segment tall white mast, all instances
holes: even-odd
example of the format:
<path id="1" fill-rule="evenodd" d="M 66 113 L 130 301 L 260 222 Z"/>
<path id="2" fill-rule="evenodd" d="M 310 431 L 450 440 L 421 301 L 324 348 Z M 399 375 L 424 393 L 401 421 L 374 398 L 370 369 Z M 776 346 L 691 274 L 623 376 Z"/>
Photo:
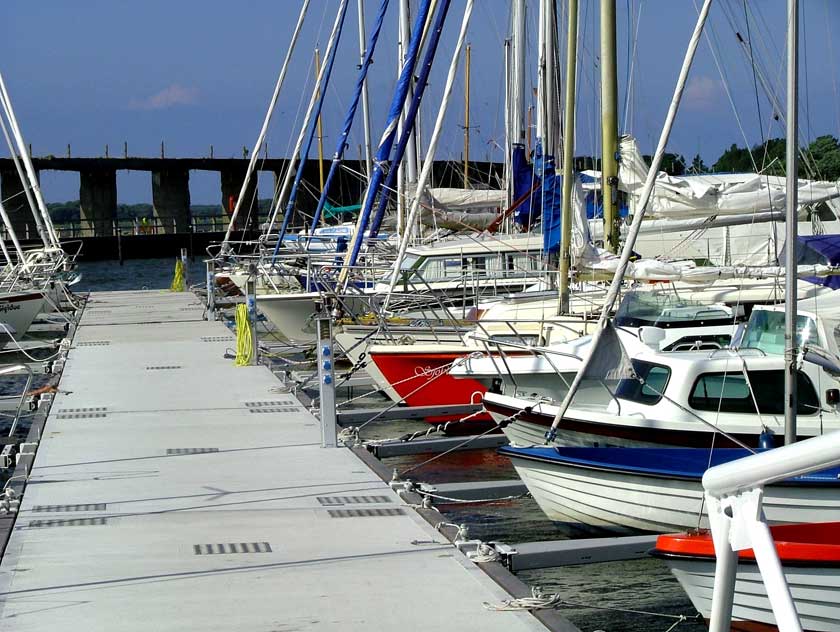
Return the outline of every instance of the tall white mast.
<path id="1" fill-rule="evenodd" d="M 406 225 L 409 231 L 413 227 L 420 205 L 422 193 L 428 182 L 432 170 L 436 148 L 443 129 L 443 123 L 453 90 L 461 52 L 464 46 L 467 31 L 473 7 L 473 0 L 467 0 L 466 6 L 457 43 L 451 59 L 449 70 L 440 107 L 424 161 L 422 170 L 417 183 L 417 192 L 413 199 Z M 386 296 L 382 310 L 387 310 L 390 299 L 400 275 L 400 267 L 405 254 L 409 239 L 403 239 L 400 245 L 398 254 L 392 269 L 392 275 L 390 281 L 390 288 Z"/>
<path id="2" fill-rule="evenodd" d="M 526 131 L 525 112 L 525 54 L 526 38 L 525 33 L 526 5 L 525 0 L 513 0 L 513 91 L 511 109 L 511 118 L 513 135 L 512 140 L 516 143 L 524 143 Z"/>
<path id="3" fill-rule="evenodd" d="M 42 236 L 47 247 L 51 246 L 56 248 L 60 248 L 59 240 L 53 226 L 45 203 L 41 194 L 39 182 L 26 145 L 19 126 L 1 73 L 0 76 L 0 98 L 10 126 L 16 144 L 25 169 L 35 203 L 32 209 L 33 215 L 36 219 L 36 225 L 45 232 L 46 236 Z M 37 221 L 38 214 L 40 214 L 41 222 Z M 22 183 L 25 185 L 26 179 L 22 179 Z"/>
<path id="4" fill-rule="evenodd" d="M 799 341 L 797 335 L 797 277 L 794 272 L 797 265 L 797 254 L 798 160 L 798 0 L 788 0 L 787 65 L 786 163 L 787 167 L 786 185 L 785 294 L 785 387 L 785 444 L 796 442 L 797 384 L 797 366 Z"/>
<path id="5" fill-rule="evenodd" d="M 301 31 L 310 0 L 303 0 L 297 23 L 279 75 L 261 128 L 256 141 L 251 152 L 243 183 L 233 211 L 231 215 L 229 225 L 223 240 L 223 245 L 227 245 L 231 236 L 236 220 L 248 191 L 248 186 L 256 166 L 257 160 L 266 137 L 268 129 L 290 62 L 298 37 Z"/>
<path id="6" fill-rule="evenodd" d="M 18 177 L 20 181 L 37 229 L 38 234 L 45 248 L 50 248 L 50 242 L 39 213 L 37 209 L 37 205 L 32 193 L 31 188 L 28 184 L 28 179 L 25 173 L 14 144 L 12 140 L 4 117 L 0 113 L 0 128 L 11 153 L 12 159 L 15 166 Z M 5 101 L 0 98 L 0 101 Z"/>
<path id="7" fill-rule="evenodd" d="M 610 286 L 606 295 L 599 321 L 590 346 L 591 352 L 584 360 L 569 389 L 558 409 L 546 438 L 552 439 L 578 388 L 588 367 L 597 354 L 599 341 L 608 323 L 609 317 L 615 305 L 644 217 L 647 206 L 652 194 L 657 174 L 660 167 L 685 87 L 687 79 L 711 5 L 712 0 L 704 0 L 691 38 L 687 49 L 666 118 L 640 197 L 638 207 L 629 230 Z"/>
<path id="8" fill-rule="evenodd" d="M 273 229 L 279 210 L 283 207 L 294 177 L 296 160 L 305 160 L 306 156 L 299 156 L 318 101 L 320 86 L 336 41 L 340 27 L 344 10 L 348 0 L 341 0 L 321 64 L 317 71 L 313 89 L 295 146 L 289 159 L 282 184 L 269 220 L 266 234 L 270 233 Z M 231 227 L 234 222 L 232 216 Z M 230 234 L 230 226 L 227 233 Z"/>
<path id="9" fill-rule="evenodd" d="M 369 178 L 372 171 L 372 147 L 370 123 L 368 93 L 367 77 L 365 77 L 362 87 L 361 97 L 362 115 L 362 121 L 364 133 L 364 150 L 366 170 L 365 171 L 367 177 Z M 364 0 L 357 0 L 360 61 L 363 64 L 367 52 L 366 47 L 366 34 L 365 21 Z"/>

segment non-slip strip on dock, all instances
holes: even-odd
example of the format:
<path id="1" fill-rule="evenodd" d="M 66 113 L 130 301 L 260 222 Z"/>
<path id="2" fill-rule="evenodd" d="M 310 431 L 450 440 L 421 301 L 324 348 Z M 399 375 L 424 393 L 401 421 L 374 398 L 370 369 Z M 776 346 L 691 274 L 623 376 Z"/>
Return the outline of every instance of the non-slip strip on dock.
<path id="1" fill-rule="evenodd" d="M 277 380 L 266 367 L 236 367 L 222 356 L 234 339 L 222 323 L 204 321 L 192 294 L 161 292 L 94 293 L 74 338 L 13 532 L 0 567 L 0 627 L 4 632 L 101 630 L 122 631 L 338 630 L 345 631 L 449 629 L 515 632 L 546 629 L 527 612 L 488 612 L 482 602 L 498 603 L 510 596 L 449 544 L 417 545 L 442 539 L 348 448 L 321 449 L 318 421 L 290 395 L 276 395 Z"/>

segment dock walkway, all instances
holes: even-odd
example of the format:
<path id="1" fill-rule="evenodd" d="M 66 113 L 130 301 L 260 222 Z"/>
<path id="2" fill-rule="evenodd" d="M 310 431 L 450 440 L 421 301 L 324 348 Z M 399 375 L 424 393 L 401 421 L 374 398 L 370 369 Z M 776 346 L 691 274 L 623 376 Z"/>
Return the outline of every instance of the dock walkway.
<path id="1" fill-rule="evenodd" d="M 348 448 L 321 449 L 318 422 L 264 366 L 238 368 L 222 354 L 236 342 L 222 323 L 202 321 L 202 307 L 192 294 L 147 291 L 92 294 L 76 332 L 12 534 L 0 566 L 0 629 L 7 631 L 152 631 L 429 630 L 527 631 L 547 629 L 527 612 L 488 612 L 482 602 L 499 602 L 510 596 L 410 508 Z"/>

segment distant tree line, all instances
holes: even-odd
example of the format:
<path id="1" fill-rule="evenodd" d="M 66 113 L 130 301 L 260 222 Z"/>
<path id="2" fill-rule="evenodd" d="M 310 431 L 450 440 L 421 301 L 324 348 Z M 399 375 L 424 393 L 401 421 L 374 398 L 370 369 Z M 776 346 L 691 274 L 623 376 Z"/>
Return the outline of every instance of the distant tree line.
<path id="1" fill-rule="evenodd" d="M 771 175 L 785 175 L 786 171 L 785 164 L 786 141 L 782 138 L 774 138 L 749 149 L 733 144 L 709 168 L 698 153 L 689 163 L 682 154 L 664 153 L 661 169 L 670 175 L 676 176 L 709 173 L 759 172 Z M 824 135 L 817 138 L 800 153 L 798 173 L 800 177 L 819 180 L 835 181 L 840 179 L 840 143 L 834 136 Z M 586 156 L 574 158 L 576 170 L 600 169 L 600 158 Z M 644 158 L 648 165 L 653 157 L 645 154 Z"/>
<path id="2" fill-rule="evenodd" d="M 718 159 L 711 168 L 707 168 L 700 156 L 696 155 L 687 167 L 683 156 L 679 157 L 685 167 L 684 173 L 700 173 L 751 172 L 756 170 L 769 175 L 785 176 L 786 172 L 786 140 L 782 138 L 774 138 L 749 149 L 732 144 Z M 798 177 L 820 180 L 835 181 L 840 179 L 840 143 L 833 135 L 822 135 L 801 150 L 798 168 Z"/>

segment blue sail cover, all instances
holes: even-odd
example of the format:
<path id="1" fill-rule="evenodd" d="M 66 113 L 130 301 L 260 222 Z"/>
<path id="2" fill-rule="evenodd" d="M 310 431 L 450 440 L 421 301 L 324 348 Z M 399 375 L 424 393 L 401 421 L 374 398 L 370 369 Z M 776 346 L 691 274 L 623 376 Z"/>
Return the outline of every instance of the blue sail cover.
<path id="1" fill-rule="evenodd" d="M 546 156 L 535 160 L 535 170 L 541 174 L 541 187 L 538 192 L 542 211 L 543 250 L 545 254 L 559 251 L 562 234 L 562 177 L 556 173 L 554 156 Z"/>
<path id="2" fill-rule="evenodd" d="M 511 175 L 513 187 L 513 200 L 518 200 L 529 192 L 532 188 L 534 184 L 534 172 L 526 154 L 525 146 L 517 143 L 512 146 L 511 167 Z M 531 207 L 531 195 L 529 198 L 518 207 L 514 213 L 514 221 L 520 225 L 530 225 L 532 216 Z"/>
<path id="3" fill-rule="evenodd" d="M 528 165 L 524 149 L 521 145 L 514 145 L 512 157 L 512 166 L 515 201 L 531 191 L 527 200 L 516 209 L 514 216 L 516 223 L 528 229 L 538 217 L 542 226 L 544 241 L 543 248 L 546 253 L 558 251 L 560 245 L 562 217 L 562 177 L 557 175 L 554 156 L 543 155 L 541 143 L 538 141 L 535 149 L 533 167 Z"/>
<path id="4" fill-rule="evenodd" d="M 804 265 L 822 264 L 827 265 L 840 265 L 840 235 L 812 235 L 812 236 L 798 236 L 797 264 Z M 816 285 L 824 286 L 833 289 L 840 289 L 840 276 L 829 276 L 825 277 L 803 277 L 803 279 Z M 780 256 L 780 261 L 784 261 L 784 247 Z"/>

